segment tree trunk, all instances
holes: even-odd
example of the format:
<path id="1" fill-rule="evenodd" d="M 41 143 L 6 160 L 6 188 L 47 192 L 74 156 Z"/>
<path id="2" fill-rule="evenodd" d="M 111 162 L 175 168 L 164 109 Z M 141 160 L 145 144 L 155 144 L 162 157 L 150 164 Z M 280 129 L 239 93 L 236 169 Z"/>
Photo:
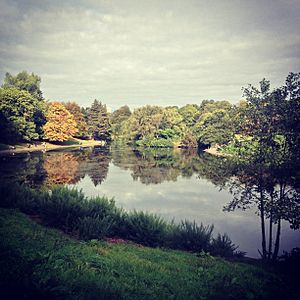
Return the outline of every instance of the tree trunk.
<path id="1" fill-rule="evenodd" d="M 278 255 L 280 242 L 281 226 L 281 219 L 279 218 L 278 220 L 277 231 L 275 244 L 274 251 L 272 258 L 275 261 L 276 260 Z"/>
<path id="2" fill-rule="evenodd" d="M 262 259 L 265 260 L 267 258 L 266 243 L 265 223 L 264 213 L 264 209 L 263 194 L 261 190 L 260 201 L 260 214 L 261 224 L 262 242 Z"/>
<path id="3" fill-rule="evenodd" d="M 273 227 L 273 192 L 271 192 L 271 208 L 270 215 L 269 232 L 269 239 L 268 256 L 268 260 L 272 259 L 271 258 L 272 252 L 272 243 L 273 239 L 272 241 L 273 229 L 272 231 Z"/>

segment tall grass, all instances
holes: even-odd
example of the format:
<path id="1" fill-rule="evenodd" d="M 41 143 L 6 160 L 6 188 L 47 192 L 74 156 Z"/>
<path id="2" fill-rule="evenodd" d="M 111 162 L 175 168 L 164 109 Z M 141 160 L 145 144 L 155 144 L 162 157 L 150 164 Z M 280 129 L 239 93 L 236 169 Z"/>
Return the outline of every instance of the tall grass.
<path id="1" fill-rule="evenodd" d="M 213 225 L 204 226 L 202 223 L 199 226 L 196 222 L 192 222 L 185 220 L 178 225 L 174 227 L 171 237 L 172 244 L 173 248 L 177 248 L 179 249 L 193 251 L 193 252 L 208 251 L 210 250 L 213 229 Z"/>
<path id="2" fill-rule="evenodd" d="M 0 206 L 7 208 L 17 208 L 25 213 L 33 215 L 38 215 L 42 222 L 46 225 L 60 229 L 67 233 L 71 234 L 85 240 L 96 239 L 100 240 L 107 236 L 124 238 L 151 247 L 165 247 L 196 252 L 206 251 L 215 255 L 226 256 L 232 256 L 236 254 L 236 247 L 227 235 L 218 235 L 217 238 L 213 238 L 213 225 L 206 226 L 185 220 L 178 224 L 171 222 L 167 222 L 157 215 L 141 211 L 125 212 L 116 207 L 114 200 L 103 197 L 88 198 L 80 191 L 76 189 L 72 189 L 62 186 L 58 186 L 50 190 L 33 190 L 27 186 L 9 182 L 0 182 L 0 196 L 1 194 Z M 241 256 L 241 252 L 237 253 Z"/>
<path id="3" fill-rule="evenodd" d="M 147 213 L 134 211 L 132 213 L 126 214 L 124 218 L 125 222 L 125 237 L 129 239 L 147 246 L 154 247 L 165 245 L 164 244 L 166 240 L 167 227 L 167 223 L 160 217 L 154 214 Z"/>

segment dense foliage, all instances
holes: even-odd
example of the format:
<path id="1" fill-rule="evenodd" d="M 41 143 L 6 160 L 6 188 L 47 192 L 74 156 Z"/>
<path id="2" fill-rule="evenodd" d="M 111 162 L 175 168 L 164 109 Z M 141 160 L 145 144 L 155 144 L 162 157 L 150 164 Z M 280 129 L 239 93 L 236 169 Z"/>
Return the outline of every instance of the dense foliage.
<path id="1" fill-rule="evenodd" d="M 46 119 L 47 121 L 43 128 L 44 130 L 45 137 L 51 141 L 64 141 L 69 139 L 77 133 L 78 131 L 76 122 L 72 114 L 66 109 L 64 105 L 58 102 L 50 103 L 47 112 Z"/>
<path id="2" fill-rule="evenodd" d="M 176 106 L 164 107 L 147 105 L 136 109 L 132 112 L 126 104 L 109 114 L 105 104 L 95 99 L 91 106 L 84 108 L 73 102 L 63 103 L 71 116 L 66 118 L 66 112 L 62 109 L 56 112 L 56 117 L 61 120 L 62 125 L 59 134 L 57 126 L 49 126 L 52 105 L 46 105 L 40 89 L 41 78 L 33 73 L 29 74 L 24 71 L 14 76 L 7 72 L 0 93 L 0 105 L 1 141 L 5 143 L 21 140 L 31 140 L 45 137 L 51 140 L 63 140 L 73 137 L 91 138 L 108 142 L 112 141 L 145 147 L 180 147 L 184 148 L 205 147 L 220 145 L 228 145 L 235 141 L 236 137 L 253 138 L 266 142 L 280 138 L 284 141 L 284 149 L 289 153 L 299 153 L 299 98 L 299 74 L 289 74 L 283 87 L 270 91 L 270 83 L 264 79 L 260 84 L 260 89 L 250 86 L 244 89 L 244 100 L 235 105 L 227 101 L 204 100 L 199 104 L 188 104 L 180 108 Z M 74 118 L 76 130 L 73 130 L 74 123 L 68 124 L 70 118 Z M 48 123 L 45 128 L 46 116 L 48 116 Z"/>
<path id="3" fill-rule="evenodd" d="M 3 142 L 14 142 L 20 139 L 28 141 L 39 138 L 38 130 L 39 122 L 39 111 L 43 111 L 43 106 L 41 102 L 35 98 L 28 92 L 23 90 L 21 91 L 15 88 L 0 88 L 0 137 Z"/>
<path id="4" fill-rule="evenodd" d="M 110 134 L 111 136 L 110 128 L 109 115 L 105 104 L 102 104 L 102 102 L 95 99 L 88 111 L 87 116 L 88 129 L 89 133 L 94 139 L 99 140 L 110 141 Z"/>

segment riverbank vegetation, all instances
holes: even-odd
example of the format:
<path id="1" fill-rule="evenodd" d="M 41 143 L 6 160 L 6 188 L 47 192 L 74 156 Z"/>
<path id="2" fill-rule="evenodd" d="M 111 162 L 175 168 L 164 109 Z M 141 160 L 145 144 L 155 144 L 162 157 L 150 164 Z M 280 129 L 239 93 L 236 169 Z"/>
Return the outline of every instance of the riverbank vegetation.
<path id="1" fill-rule="evenodd" d="M 120 238 L 129 240 L 146 246 L 155 247 L 164 247 L 185 250 L 195 252 L 199 252 L 203 251 L 226 257 L 243 256 L 243 252 L 237 251 L 238 247 L 233 244 L 227 234 L 219 234 L 213 238 L 213 225 L 206 226 L 185 220 L 176 225 L 174 222 L 167 222 L 160 217 L 154 214 L 134 211 L 128 212 L 116 207 L 113 199 L 108 199 L 104 197 L 87 198 L 82 192 L 75 189 L 71 189 L 61 186 L 57 186 L 51 190 L 45 189 L 38 190 L 16 183 L 2 182 L 0 185 L 0 194 L 2 195 L 0 203 L 1 207 L 19 209 L 23 212 L 34 216 L 40 220 L 44 225 L 60 229 L 66 233 L 81 239 L 86 240 L 96 239 L 100 240 L 106 237 Z"/>
<path id="2" fill-rule="evenodd" d="M 299 74 L 291 73 L 287 77 L 285 85 L 271 91 L 270 82 L 264 79 L 260 83 L 259 89 L 252 86 L 244 88 L 244 99 L 237 104 L 232 104 L 228 101 L 203 100 L 200 104 L 188 104 L 180 108 L 176 106 L 163 107 L 150 105 L 137 108 L 132 112 L 126 104 L 110 113 L 103 102 L 95 99 L 90 107 L 81 107 L 74 102 L 61 103 L 44 99 L 40 87 L 41 77 L 24 71 L 14 76 L 7 73 L 0 91 L 0 131 L 1 143 L 14 143 L 21 140 L 30 142 L 39 139 L 45 139 L 51 141 L 64 141 L 74 137 L 101 140 L 146 147 L 206 147 L 218 145 L 229 145 L 236 142 L 240 139 L 259 138 L 263 140 L 279 138 L 295 150 L 299 140 Z"/>
<path id="3" fill-rule="evenodd" d="M 283 268 L 276 270 L 263 268 L 262 266 L 228 261 L 213 257 L 206 253 L 202 252 L 195 254 L 172 250 L 165 250 L 142 247 L 136 244 L 117 242 L 111 243 L 93 240 L 85 242 L 75 240 L 70 238 L 58 231 L 40 226 L 21 213 L 14 210 L 0 208 L 0 244 L 1 254 L 6 256 L 6 260 L 1 260 L 0 277 L 0 292 L 3 299 L 156 299 L 297 299 L 297 294 Z"/>

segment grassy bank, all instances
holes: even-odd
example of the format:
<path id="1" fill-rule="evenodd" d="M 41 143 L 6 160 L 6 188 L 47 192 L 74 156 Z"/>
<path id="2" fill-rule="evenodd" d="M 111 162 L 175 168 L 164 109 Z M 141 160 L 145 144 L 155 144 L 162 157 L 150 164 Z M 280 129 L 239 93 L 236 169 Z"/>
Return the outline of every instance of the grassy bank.
<path id="1" fill-rule="evenodd" d="M 173 299 L 291 299 L 292 295 L 289 289 L 285 287 L 281 279 L 257 266 L 228 262 L 220 258 L 216 258 L 204 253 L 192 254 L 180 251 L 156 249 L 129 244 L 112 244 L 94 240 L 86 242 L 71 239 L 59 231 L 40 226 L 18 211 L 10 209 L 0 209 L 0 299 Z"/>
<path id="2" fill-rule="evenodd" d="M 213 235 L 213 225 L 208 225 L 198 224 L 186 220 L 176 224 L 172 222 L 167 222 L 159 216 L 153 214 L 140 211 L 127 212 L 115 206 L 113 199 L 108 199 L 104 197 L 87 198 L 82 192 L 75 189 L 71 189 L 61 186 L 54 187 L 52 190 L 44 189 L 35 190 L 25 185 L 21 185 L 16 182 L 0 182 L 0 193 L 2 197 L 0 201 L 0 207 L 9 208 L 17 208 L 26 214 L 33 215 L 42 223 L 47 226 L 57 228 L 77 238 L 84 240 L 96 239 L 100 240 L 106 237 L 114 237 L 127 239 L 145 246 L 156 247 L 161 247 L 198 252 L 204 251 L 216 255 L 226 257 L 243 256 L 242 252 L 237 251 L 237 246 L 234 245 L 227 234 L 221 234 Z"/>

